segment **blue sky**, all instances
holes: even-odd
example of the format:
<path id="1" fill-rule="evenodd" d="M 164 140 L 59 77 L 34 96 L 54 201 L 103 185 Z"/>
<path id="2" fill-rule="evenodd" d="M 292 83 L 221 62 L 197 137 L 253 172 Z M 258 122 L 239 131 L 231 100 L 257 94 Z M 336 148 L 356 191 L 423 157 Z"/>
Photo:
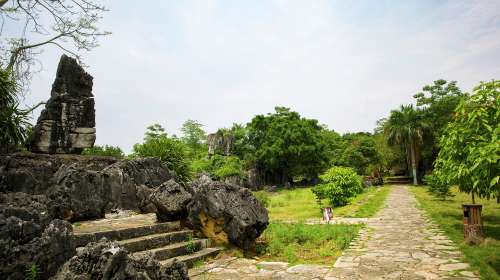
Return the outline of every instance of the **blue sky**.
<path id="1" fill-rule="evenodd" d="M 372 131 L 376 121 L 401 104 L 413 102 L 412 96 L 424 86 L 437 79 L 457 80 L 462 89 L 468 91 L 481 80 L 500 79 L 500 1 L 229 1 L 147 1 L 112 0 L 104 2 L 111 11 L 105 14 L 100 26 L 114 34 L 100 40 L 101 46 L 83 55 L 89 73 L 94 76 L 97 122 L 97 144 L 118 145 L 127 151 L 142 138 L 146 126 L 156 122 L 166 127 L 169 133 L 177 133 L 184 120 L 195 119 L 204 124 L 207 131 L 212 132 L 218 128 L 231 126 L 232 122 L 247 123 L 254 115 L 271 112 L 275 106 L 287 106 L 307 117 L 316 119 L 338 132 L 359 131 Z M 27 102 L 31 104 L 48 98 L 60 53 L 59 49 L 46 49 L 40 58 L 44 68 L 34 78 Z"/>

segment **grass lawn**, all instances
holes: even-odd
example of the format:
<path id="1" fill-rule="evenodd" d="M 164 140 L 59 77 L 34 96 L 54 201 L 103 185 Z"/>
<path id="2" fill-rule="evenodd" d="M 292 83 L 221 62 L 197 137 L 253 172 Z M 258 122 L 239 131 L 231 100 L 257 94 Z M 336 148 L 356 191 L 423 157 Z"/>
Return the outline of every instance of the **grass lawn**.
<path id="1" fill-rule="evenodd" d="M 257 192 L 257 196 L 267 196 L 268 203 L 267 207 L 271 221 L 303 221 L 308 219 L 321 218 L 322 216 L 319 205 L 317 204 L 315 195 L 312 193 L 311 188 L 294 188 L 296 189 L 286 190 L 284 189 L 274 193 L 270 193 L 262 191 Z M 374 215 L 383 204 L 387 195 L 390 191 L 390 187 L 385 186 L 377 188 L 373 187 L 368 188 L 361 194 L 351 200 L 350 204 L 342 207 L 333 208 L 334 217 L 369 217 Z M 323 206 L 328 206 L 329 202 L 326 200 L 322 201 Z"/>
<path id="2" fill-rule="evenodd" d="M 294 264 L 301 263 L 327 264 L 332 265 L 338 257 L 342 254 L 342 250 L 348 247 L 352 239 L 356 237 L 362 225 L 344 225 L 346 224 L 330 225 L 326 224 L 320 225 L 306 225 L 301 223 L 295 224 L 271 223 L 259 239 L 259 244 L 257 247 L 257 253 L 260 258 L 267 261 L 284 261 Z"/>
<path id="3" fill-rule="evenodd" d="M 427 211 L 434 221 L 439 224 L 449 238 L 456 243 L 464 254 L 466 259 L 472 266 L 472 268 L 479 271 L 482 279 L 500 279 L 500 204 L 497 204 L 495 200 L 476 199 L 476 203 L 483 205 L 482 215 L 484 223 L 484 230 L 486 237 L 482 245 L 474 246 L 470 246 L 465 244 L 463 236 L 463 221 L 462 204 L 471 202 L 470 195 L 458 192 L 457 188 L 453 189 L 454 197 L 445 201 L 438 200 L 428 193 L 426 187 L 411 187 L 412 192 L 415 194 L 423 209 Z"/>

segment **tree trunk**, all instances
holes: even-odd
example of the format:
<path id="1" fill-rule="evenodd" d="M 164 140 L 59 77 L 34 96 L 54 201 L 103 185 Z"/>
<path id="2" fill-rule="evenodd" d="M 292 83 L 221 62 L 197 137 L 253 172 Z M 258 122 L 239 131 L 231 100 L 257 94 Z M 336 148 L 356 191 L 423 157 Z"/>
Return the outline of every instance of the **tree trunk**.
<path id="1" fill-rule="evenodd" d="M 411 165 L 412 170 L 413 182 L 414 185 L 418 185 L 417 176 L 417 166 L 416 161 L 415 148 L 414 143 L 411 143 L 410 146 Z"/>
<path id="2" fill-rule="evenodd" d="M 472 195 L 472 204 L 475 204 L 475 198 L 473 190 L 471 193 Z"/>

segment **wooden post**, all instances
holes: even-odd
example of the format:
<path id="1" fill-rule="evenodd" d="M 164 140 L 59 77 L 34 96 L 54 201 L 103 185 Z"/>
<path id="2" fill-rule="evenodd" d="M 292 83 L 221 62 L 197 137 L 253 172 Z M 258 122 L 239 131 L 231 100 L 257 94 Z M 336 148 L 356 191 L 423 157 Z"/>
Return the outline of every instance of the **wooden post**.
<path id="1" fill-rule="evenodd" d="M 477 239 L 477 238 L 481 239 L 484 237 L 483 232 L 483 222 L 481 218 L 482 205 L 476 204 L 463 204 L 464 232 L 464 239 L 472 238 Z"/>

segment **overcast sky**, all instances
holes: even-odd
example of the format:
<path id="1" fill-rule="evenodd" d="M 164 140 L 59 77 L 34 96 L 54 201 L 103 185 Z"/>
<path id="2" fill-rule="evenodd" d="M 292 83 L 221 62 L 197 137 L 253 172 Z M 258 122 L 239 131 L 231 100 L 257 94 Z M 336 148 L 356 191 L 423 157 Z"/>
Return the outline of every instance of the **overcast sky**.
<path id="1" fill-rule="evenodd" d="M 156 122 L 162 124 L 170 134 L 177 133 L 184 120 L 195 119 L 204 124 L 207 131 L 212 132 L 221 127 L 229 127 L 233 122 L 246 123 L 255 115 L 271 112 L 275 106 L 287 106 L 309 118 L 315 118 L 337 132 L 372 131 L 376 121 L 401 104 L 413 102 L 412 96 L 424 86 L 437 79 L 457 80 L 462 90 L 469 91 L 477 82 L 500 78 L 500 1 L 290 1 L 231 1 L 135 1 L 116 0 L 104 2 L 111 11 L 105 14 L 99 26 L 114 34 L 100 40 L 101 46 L 83 56 L 89 72 L 94 78 L 94 93 L 96 102 L 97 144 L 117 145 L 129 153 L 133 144 L 142 140 L 146 126 Z M 44 69 L 35 76 L 27 103 L 31 104 L 48 98 L 61 51 L 57 49 L 46 49 L 40 57 Z"/>

